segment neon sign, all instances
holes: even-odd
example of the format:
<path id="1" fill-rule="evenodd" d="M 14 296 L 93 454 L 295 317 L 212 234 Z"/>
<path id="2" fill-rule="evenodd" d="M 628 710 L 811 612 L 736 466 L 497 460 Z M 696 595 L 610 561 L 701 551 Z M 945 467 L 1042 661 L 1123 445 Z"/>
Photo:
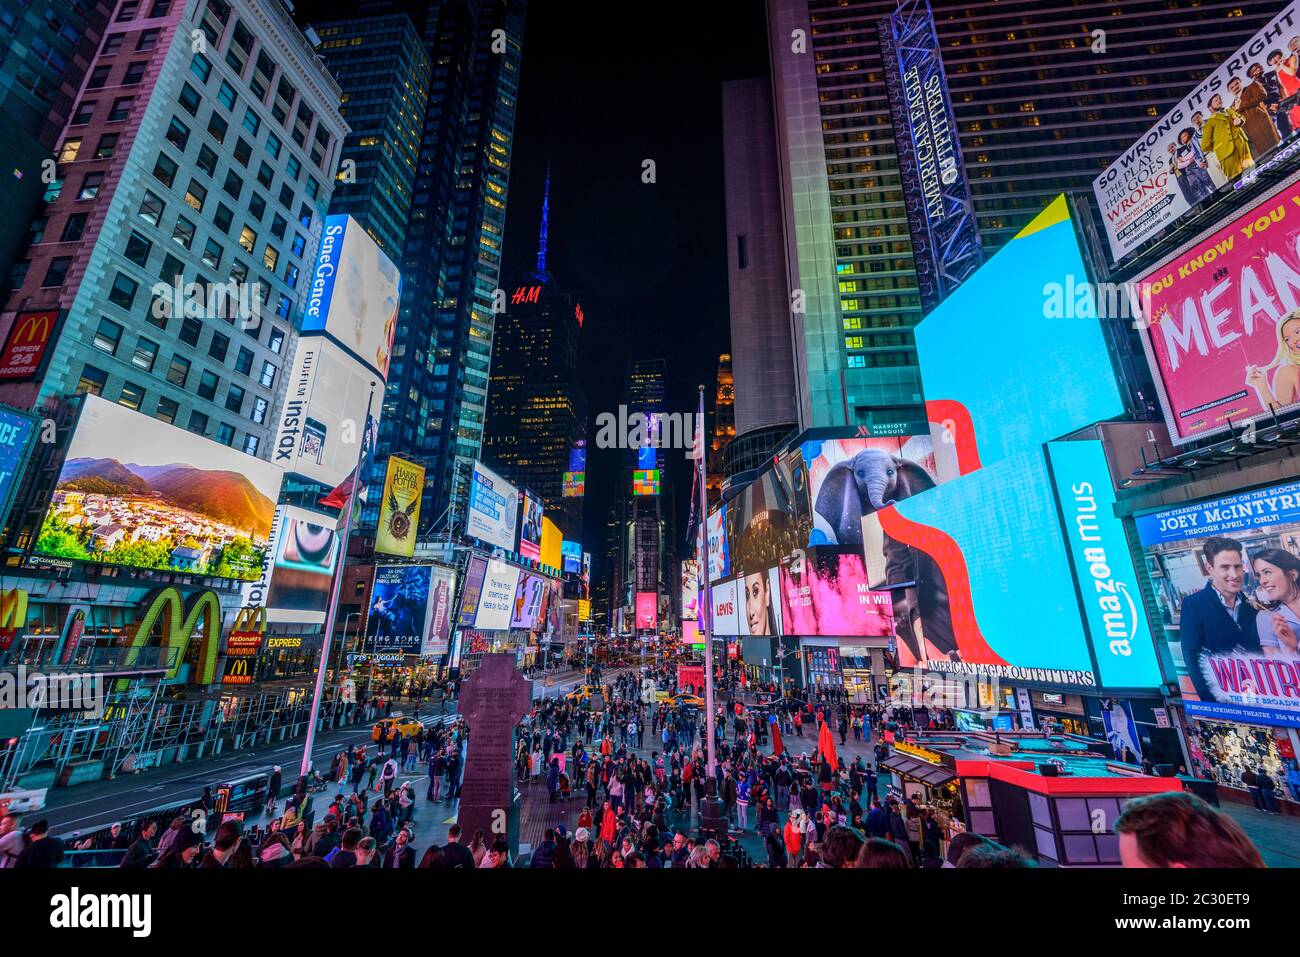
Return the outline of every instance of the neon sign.
<path id="1" fill-rule="evenodd" d="M 538 285 L 531 286 L 520 286 L 514 292 L 511 299 L 512 304 L 533 303 L 538 303 L 543 286 Z"/>

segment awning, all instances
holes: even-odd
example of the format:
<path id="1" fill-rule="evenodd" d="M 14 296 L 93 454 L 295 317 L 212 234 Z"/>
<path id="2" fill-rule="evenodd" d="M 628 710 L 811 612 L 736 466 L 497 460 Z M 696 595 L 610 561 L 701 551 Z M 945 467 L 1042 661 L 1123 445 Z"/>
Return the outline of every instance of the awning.
<path id="1" fill-rule="evenodd" d="M 879 767 L 895 772 L 933 787 L 940 786 L 955 779 L 956 775 L 949 769 L 918 759 L 900 754 L 894 754 L 879 762 Z"/>

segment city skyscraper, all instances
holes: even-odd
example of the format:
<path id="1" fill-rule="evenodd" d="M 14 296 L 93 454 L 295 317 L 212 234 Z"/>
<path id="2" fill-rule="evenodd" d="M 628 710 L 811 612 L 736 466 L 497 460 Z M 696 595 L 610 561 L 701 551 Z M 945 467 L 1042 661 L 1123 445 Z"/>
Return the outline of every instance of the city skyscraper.
<path id="1" fill-rule="evenodd" d="M 724 452 L 736 435 L 735 418 L 735 385 L 731 355 L 723 354 L 719 358 L 712 412 L 712 427 L 710 431 L 706 476 L 710 495 L 720 494 L 724 477 Z"/>
<path id="2" fill-rule="evenodd" d="M 301 319 L 346 125 L 338 111 L 340 90 L 280 0 L 206 0 L 192 15 L 199 28 L 193 32 L 184 5 L 121 3 L 90 68 L 59 145 L 57 179 L 47 192 L 42 240 L 31 245 L 0 319 L 3 332 L 39 314 L 62 314 L 61 325 L 51 324 L 42 370 L 0 383 L 0 401 L 25 408 L 75 392 L 90 392 L 259 457 L 269 458 L 273 411 L 285 389 L 283 370 Z M 217 301 L 212 292 L 221 285 L 239 292 Z"/>
<path id="3" fill-rule="evenodd" d="M 340 112 L 352 129 L 343 144 L 339 176 L 331 202 L 332 213 L 349 214 L 365 227 L 386 255 L 397 262 L 403 254 L 420 146 L 420 139 L 432 76 L 430 58 L 410 17 L 404 13 L 385 13 L 383 2 L 363 4 L 354 18 L 313 24 L 324 60 L 344 92 Z"/>
<path id="4" fill-rule="evenodd" d="M 419 462 L 428 469 L 421 513 L 432 527 L 452 516 L 463 522 L 470 475 L 468 464 L 481 457 L 495 324 L 494 303 L 498 287 L 519 79 L 524 0 L 431 0 L 422 29 L 433 72 L 421 136 L 409 225 L 401 265 L 403 290 L 375 463 L 377 471 L 391 452 Z"/>
<path id="5" fill-rule="evenodd" d="M 877 26 L 897 5 L 891 0 L 768 0 L 768 23 L 789 287 L 798 302 L 792 312 L 799 423 L 803 427 L 904 419 L 922 398 L 911 330 L 922 316 Z M 940 1 L 932 5 L 985 254 L 998 250 L 1054 196 L 1064 190 L 1090 190 L 1092 177 L 1214 66 L 1278 11 L 1275 2 L 1246 2 L 1228 9 L 1149 0 L 1127 5 L 1118 19 L 1113 4 L 1089 0 L 1052 8 L 1026 0 Z M 1100 46 L 1093 31 L 1104 30 Z"/>
<path id="6" fill-rule="evenodd" d="M 567 539 L 582 540 L 582 496 L 564 496 L 564 472 L 570 469 L 570 456 L 577 449 L 585 462 L 587 430 L 587 402 L 578 371 L 579 336 L 586 316 L 577 297 L 563 290 L 548 269 L 547 254 L 549 239 L 549 172 L 541 210 L 536 269 L 506 287 L 509 298 L 506 312 L 498 316 L 495 329 L 484 456 L 507 479 L 538 494 Z"/>

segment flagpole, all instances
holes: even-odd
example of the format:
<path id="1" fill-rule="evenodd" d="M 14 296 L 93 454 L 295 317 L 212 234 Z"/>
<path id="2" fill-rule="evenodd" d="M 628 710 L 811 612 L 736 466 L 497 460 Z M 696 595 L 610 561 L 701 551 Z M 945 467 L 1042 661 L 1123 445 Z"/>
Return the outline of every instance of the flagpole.
<path id="1" fill-rule="evenodd" d="M 345 507 L 343 532 L 341 537 L 339 556 L 331 583 L 326 619 L 322 636 L 321 653 L 315 685 L 309 722 L 307 727 L 297 789 L 300 798 L 305 797 L 307 790 L 307 780 L 312 768 L 312 755 L 316 727 L 323 699 L 325 680 L 333 631 L 336 620 L 340 590 L 346 558 L 356 494 L 362 480 L 362 470 L 368 438 L 368 427 L 376 383 L 372 380 L 369 394 L 358 456 L 352 484 Z"/>
<path id="2" fill-rule="evenodd" d="M 708 565 L 707 520 L 708 511 L 706 470 L 704 446 L 704 385 L 699 386 L 699 410 L 697 414 L 697 479 L 700 491 L 699 521 L 704 530 L 704 552 L 700 566 L 704 597 L 703 607 L 708 609 L 708 615 L 705 626 L 705 688 L 707 747 L 707 771 L 710 781 L 714 780 L 716 768 L 714 678 L 712 647 L 713 630 L 710 575 Z"/>

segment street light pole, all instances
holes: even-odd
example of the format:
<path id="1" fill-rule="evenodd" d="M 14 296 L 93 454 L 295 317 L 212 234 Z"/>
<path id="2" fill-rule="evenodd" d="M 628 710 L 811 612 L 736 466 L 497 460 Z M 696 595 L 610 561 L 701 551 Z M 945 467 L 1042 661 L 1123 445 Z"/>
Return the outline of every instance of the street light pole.
<path id="1" fill-rule="evenodd" d="M 704 427 L 704 386 L 700 384 L 697 421 L 695 433 L 696 478 L 700 490 L 699 507 L 699 521 L 704 527 L 704 545 L 700 563 L 703 588 L 703 607 L 708 610 L 707 625 L 705 629 L 705 685 L 707 777 L 706 782 L 706 795 L 701 807 L 701 828 L 725 837 L 726 821 L 717 792 L 716 770 L 717 766 L 715 732 L 716 726 L 714 676 L 712 646 L 713 631 L 711 589 L 708 561 L 707 527 L 708 503 Z"/>

